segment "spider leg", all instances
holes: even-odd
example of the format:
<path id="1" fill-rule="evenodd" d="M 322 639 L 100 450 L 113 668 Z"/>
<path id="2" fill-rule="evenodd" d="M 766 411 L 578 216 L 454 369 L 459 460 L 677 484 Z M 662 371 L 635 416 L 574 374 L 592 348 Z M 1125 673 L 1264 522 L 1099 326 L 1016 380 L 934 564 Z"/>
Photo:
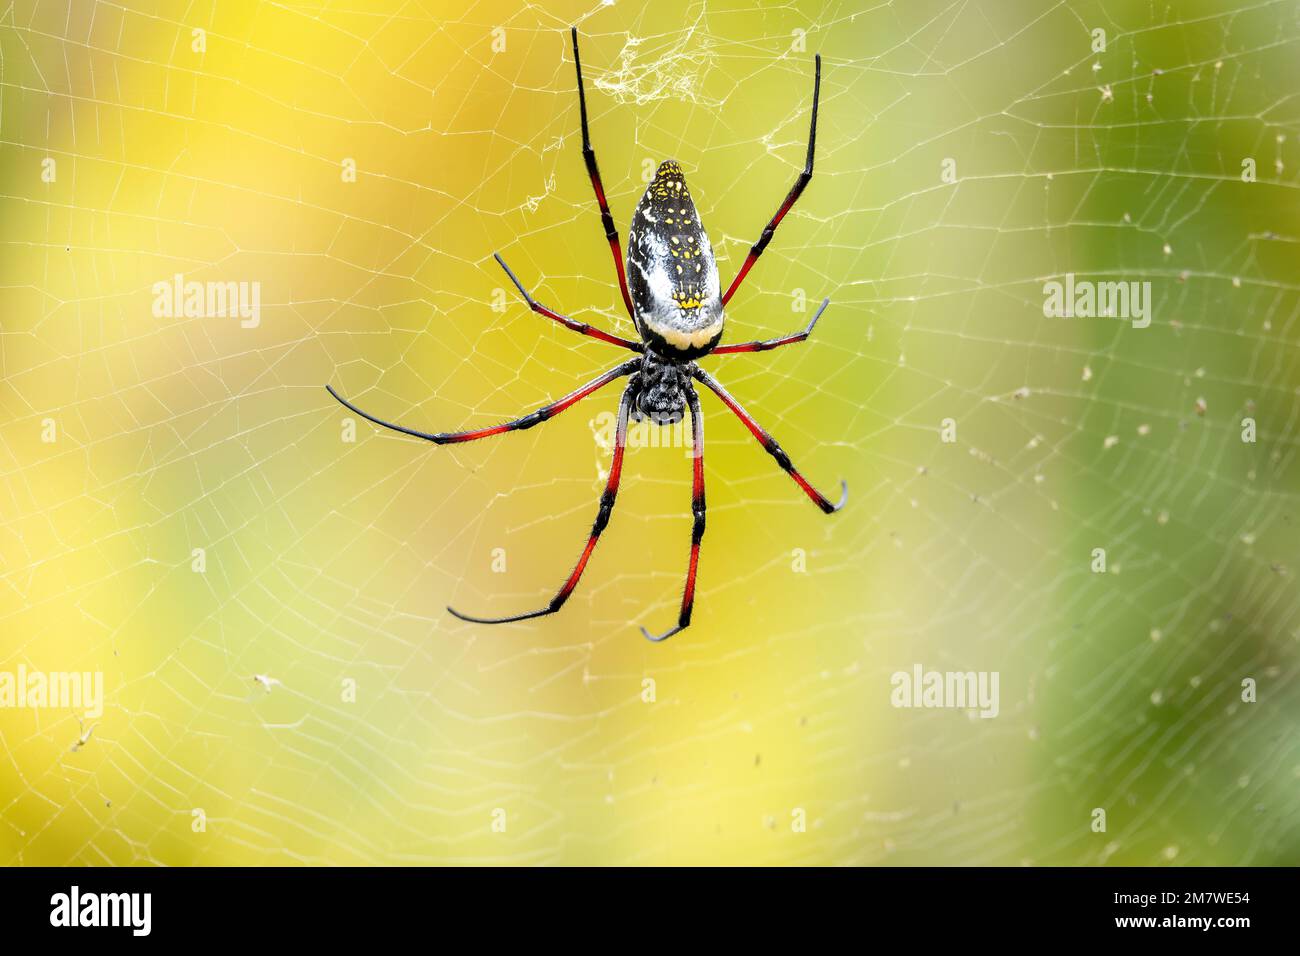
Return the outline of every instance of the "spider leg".
<path id="1" fill-rule="evenodd" d="M 644 352 L 644 344 L 616 336 L 558 313 L 536 301 L 525 288 L 500 255 L 494 253 L 494 258 L 503 269 L 531 309 L 535 312 L 553 320 L 573 331 L 639 352 Z"/>
<path id="2" fill-rule="evenodd" d="M 842 494 L 838 503 L 833 504 L 806 480 L 793 465 L 789 457 L 772 436 L 756 422 L 740 404 L 712 377 L 698 367 L 693 370 L 693 376 L 715 393 L 749 430 L 765 449 L 823 512 L 829 514 L 842 509 L 847 499 L 847 482 L 841 481 Z"/>
<path id="3" fill-rule="evenodd" d="M 831 301 L 827 297 L 822 302 L 816 313 L 808 324 L 803 330 L 777 338 L 760 341 L 754 341 L 725 346 L 715 347 L 710 354 L 723 354 L 767 351 L 784 345 L 802 342 L 810 336 L 817 322 Z"/>
<path id="4" fill-rule="evenodd" d="M 600 499 L 599 510 L 588 539 L 575 567 L 557 593 L 546 606 L 532 611 L 504 617 L 492 618 L 478 617 L 464 614 L 449 606 L 447 610 L 456 617 L 467 622 L 487 624 L 511 623 L 548 615 L 560 610 L 574 590 L 601 535 L 608 523 L 615 503 L 620 481 L 623 459 L 626 446 L 630 404 L 634 386 L 630 384 L 623 392 L 618 411 L 615 447 L 606 486 Z"/>
<path id="5" fill-rule="evenodd" d="M 635 317 L 635 312 L 629 292 L 619 236 L 609 209 L 598 168 L 595 153 L 590 141 L 585 95 L 579 51 L 577 28 L 572 26 L 571 33 L 580 106 L 580 116 L 583 145 L 582 151 L 585 163 L 600 210 L 602 222 L 616 268 L 620 289 L 629 317 Z"/>
<path id="6" fill-rule="evenodd" d="M 816 130 L 819 100 L 821 62 L 819 53 L 815 58 L 815 69 L 814 92 L 811 121 L 805 166 L 777 212 L 764 229 L 759 238 L 752 247 L 742 267 L 722 297 L 722 302 L 724 306 L 728 303 L 756 261 L 761 255 L 772 238 L 777 227 L 798 199 L 813 175 Z"/>
<path id="7" fill-rule="evenodd" d="M 331 385 L 326 386 L 328 393 L 344 406 L 374 424 L 408 435 L 441 445 L 471 441 L 512 431 L 526 429 L 550 419 L 617 378 L 629 374 L 638 367 L 641 359 L 633 359 L 610 370 L 560 399 L 546 405 L 520 418 L 494 426 L 462 432 L 427 433 L 385 421 L 362 410 L 344 398 Z"/>
<path id="8" fill-rule="evenodd" d="M 706 511 L 703 464 L 703 418 L 698 396 L 692 386 L 687 388 L 687 399 L 692 419 L 693 441 L 693 482 L 692 501 L 693 525 L 688 570 L 679 618 L 676 626 L 657 636 L 653 635 L 644 626 L 640 629 L 645 637 L 654 642 L 662 642 L 689 626 L 694 602 L 699 553 L 706 522 Z"/>

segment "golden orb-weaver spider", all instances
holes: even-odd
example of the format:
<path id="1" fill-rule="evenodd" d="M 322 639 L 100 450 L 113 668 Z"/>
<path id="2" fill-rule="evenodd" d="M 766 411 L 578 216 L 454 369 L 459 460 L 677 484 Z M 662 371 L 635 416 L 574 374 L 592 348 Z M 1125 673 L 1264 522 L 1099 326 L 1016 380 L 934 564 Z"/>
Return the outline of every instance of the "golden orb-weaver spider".
<path id="1" fill-rule="evenodd" d="M 495 258 L 532 310 L 574 331 L 627 349 L 639 355 L 608 371 L 569 394 L 516 420 L 473 431 L 430 434 L 385 421 L 359 409 L 327 385 L 328 393 L 352 411 L 377 425 L 438 444 L 465 442 L 527 428 L 546 421 L 620 377 L 630 376 L 618 408 L 614 451 L 599 510 L 586 545 L 568 578 L 546 607 L 499 618 L 475 617 L 447 608 L 454 616 L 469 622 L 495 624 L 521 621 L 557 612 L 573 592 L 612 513 L 620 481 L 629 421 L 649 418 L 659 424 L 676 424 L 690 409 L 693 447 L 693 529 L 686 582 L 677 626 L 657 636 L 642 627 L 645 637 L 660 642 L 688 627 L 691 620 L 700 547 L 705 528 L 702 415 L 694 380 L 712 390 L 821 510 L 830 515 L 844 506 L 848 486 L 842 481 L 840 502 L 832 504 L 796 470 L 784 450 L 713 377 L 694 362 L 705 355 L 763 351 L 806 340 L 830 301 L 825 298 L 805 329 L 778 338 L 719 346 L 724 324 L 724 309 L 812 178 L 820 87 L 821 57 L 816 55 L 812 113 L 805 166 L 780 207 L 751 248 L 745 262 L 725 292 L 721 292 L 714 254 L 679 165 L 673 160 L 662 162 L 635 210 L 628 233 L 627 267 L 625 271 L 619 236 L 607 203 L 590 138 L 576 26 L 571 32 L 579 97 L 583 155 L 614 262 L 624 303 L 642 341 L 624 339 L 555 312 L 534 299 L 498 254 Z"/>

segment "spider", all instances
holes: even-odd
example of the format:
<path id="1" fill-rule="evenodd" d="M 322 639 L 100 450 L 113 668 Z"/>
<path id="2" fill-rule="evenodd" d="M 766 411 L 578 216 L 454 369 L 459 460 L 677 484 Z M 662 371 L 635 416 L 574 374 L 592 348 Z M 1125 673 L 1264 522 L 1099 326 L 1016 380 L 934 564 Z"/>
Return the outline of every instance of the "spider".
<path id="1" fill-rule="evenodd" d="M 498 253 L 495 258 L 531 310 L 573 331 L 626 349 L 637 355 L 560 398 L 516 420 L 477 430 L 431 434 L 385 421 L 358 408 L 327 385 L 328 392 L 344 406 L 374 424 L 437 444 L 466 442 L 528 428 L 547 421 L 618 378 L 629 377 L 618 406 L 614 451 L 598 512 L 586 544 L 573 570 L 547 606 L 503 617 L 476 617 L 448 608 L 459 620 L 498 625 L 555 614 L 571 596 L 612 514 L 621 477 L 629 420 L 676 425 L 690 409 L 693 447 L 692 537 L 685 586 L 677 625 L 658 635 L 640 628 L 649 641 L 663 641 L 690 626 L 700 549 L 706 523 L 702 414 L 695 381 L 712 391 L 804 492 L 827 515 L 838 511 L 847 500 L 847 484 L 842 481 L 840 501 L 832 503 L 801 475 L 779 444 L 696 360 L 707 355 L 765 351 L 807 340 L 830 300 L 824 299 L 805 329 L 773 339 L 720 346 L 726 306 L 812 178 L 821 73 L 820 55 L 816 56 L 811 120 L 805 167 L 774 216 L 769 221 L 726 291 L 722 293 L 712 248 L 677 161 L 663 161 L 635 209 L 628 232 L 628 253 L 625 271 L 619 237 L 605 195 L 590 137 L 576 26 L 571 32 L 577 82 L 583 155 L 617 273 L 622 299 L 642 341 L 628 340 L 556 312 L 534 299 Z"/>

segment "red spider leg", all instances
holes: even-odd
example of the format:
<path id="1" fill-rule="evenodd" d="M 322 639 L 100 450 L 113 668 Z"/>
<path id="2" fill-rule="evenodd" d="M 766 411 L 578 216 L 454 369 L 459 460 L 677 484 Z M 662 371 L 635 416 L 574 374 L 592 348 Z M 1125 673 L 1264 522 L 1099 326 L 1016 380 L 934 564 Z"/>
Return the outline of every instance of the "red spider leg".
<path id="1" fill-rule="evenodd" d="M 724 354 L 767 351 L 784 345 L 802 342 L 810 336 L 817 322 L 831 301 L 827 297 L 822 302 L 816 313 L 808 324 L 802 331 L 773 339 L 761 341 L 754 341 L 725 346 L 715 347 L 710 354 Z"/>
<path id="2" fill-rule="evenodd" d="M 577 28 L 572 26 L 571 33 L 580 105 L 581 129 L 583 140 L 582 151 L 586 166 L 600 209 L 602 221 L 616 268 L 620 289 L 629 317 L 635 319 L 635 312 L 629 292 L 620 240 L 607 202 L 594 151 L 590 142 L 589 130 L 584 87 L 579 53 Z"/>
<path id="3" fill-rule="evenodd" d="M 588 336 L 638 352 L 644 352 L 644 344 L 622 338 L 555 312 L 535 300 L 525 288 L 499 254 L 494 254 L 494 258 L 503 269 L 533 311 L 557 322 L 569 329 L 584 335 Z"/>
<path id="4" fill-rule="evenodd" d="M 622 396 L 618 411 L 615 447 L 606 486 L 600 500 L 599 509 L 586 545 L 570 575 L 547 606 L 539 609 L 515 615 L 497 618 L 485 618 L 466 615 L 448 606 L 448 611 L 459 619 L 472 623 L 493 624 L 508 623 L 526 620 L 554 613 L 560 609 L 575 589 L 601 535 L 608 523 L 614 506 L 619 486 L 627 437 L 628 421 L 633 384 L 629 384 Z"/>
<path id="5" fill-rule="evenodd" d="M 838 503 L 833 504 L 807 481 L 793 465 L 789 457 L 772 436 L 756 422 L 740 404 L 714 379 L 697 367 L 693 372 L 693 376 L 714 392 L 733 413 L 737 416 L 764 448 L 804 491 L 812 501 L 828 514 L 838 511 L 847 501 L 847 483 L 841 480 L 842 494 Z"/>
<path id="6" fill-rule="evenodd" d="M 643 626 L 641 631 L 647 639 L 656 642 L 664 641 L 689 626 L 693 607 L 700 548 L 706 522 L 706 511 L 703 460 L 704 449 L 702 412 L 698 397 L 693 387 L 689 387 L 686 395 L 692 419 L 693 439 L 693 485 L 692 500 L 693 528 L 687 576 L 678 624 L 661 635 L 654 636 Z"/>
<path id="7" fill-rule="evenodd" d="M 813 175 L 816 129 L 819 103 L 820 73 L 821 62 L 819 53 L 815 58 L 815 71 L 814 94 L 810 129 L 805 166 L 776 214 L 764 229 L 759 239 L 752 247 L 742 267 L 722 297 L 722 302 L 724 306 L 728 303 L 754 264 L 761 255 L 772 238 L 777 227 L 798 199 Z"/>
<path id="8" fill-rule="evenodd" d="M 326 386 L 328 392 L 340 403 L 355 413 L 377 425 L 408 435 L 438 444 L 467 442 L 512 431 L 526 429 L 550 419 L 617 378 L 629 374 L 639 366 L 641 359 L 633 359 L 614 368 L 565 396 L 520 418 L 494 426 L 465 432 L 426 433 L 382 420 L 362 410 L 338 394 L 331 385 Z"/>

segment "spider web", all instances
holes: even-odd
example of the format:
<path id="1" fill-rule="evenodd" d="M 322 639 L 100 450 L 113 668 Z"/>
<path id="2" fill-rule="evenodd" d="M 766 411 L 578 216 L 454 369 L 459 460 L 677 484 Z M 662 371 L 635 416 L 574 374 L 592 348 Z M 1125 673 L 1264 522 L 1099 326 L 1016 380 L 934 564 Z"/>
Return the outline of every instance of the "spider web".
<path id="1" fill-rule="evenodd" d="M 38 0 L 0 9 L 0 143 L 4 188 L 0 385 L 0 667 L 104 672 L 104 714 L 0 709 L 0 860 L 18 864 L 685 863 L 1300 863 L 1297 542 L 1300 276 L 1300 4 L 1285 2 L 939 2 L 597 5 L 383 3 L 120 3 Z M 833 302 L 809 343 L 705 361 L 822 490 L 848 479 L 849 506 L 829 519 L 815 510 L 718 402 L 704 394 L 709 513 L 693 627 L 661 646 L 639 637 L 675 621 L 689 542 L 689 462 L 679 443 L 636 432 L 612 523 L 562 614 L 495 630 L 458 622 L 443 609 L 508 614 L 544 604 L 578 557 L 608 468 L 613 386 L 540 428 L 459 447 L 434 448 L 357 421 L 325 395 L 327 381 L 370 412 L 423 429 L 473 428 L 523 414 L 623 358 L 528 312 L 491 259 L 498 250 L 543 303 L 630 336 L 582 163 L 567 25 L 580 25 L 594 143 L 619 228 L 660 159 L 681 161 L 728 281 L 801 167 L 815 51 L 823 55 L 822 109 L 814 180 L 729 308 L 729 342 L 798 329 L 824 294 Z M 891 675 L 914 667 L 1000 674 L 998 717 L 891 707 Z M 1043 283 L 1065 275 L 1152 284 L 1150 328 L 1111 318 L 1044 318 Z M 178 273 L 194 281 L 260 282 L 260 324 L 220 316 L 155 318 L 151 286 Z"/>

